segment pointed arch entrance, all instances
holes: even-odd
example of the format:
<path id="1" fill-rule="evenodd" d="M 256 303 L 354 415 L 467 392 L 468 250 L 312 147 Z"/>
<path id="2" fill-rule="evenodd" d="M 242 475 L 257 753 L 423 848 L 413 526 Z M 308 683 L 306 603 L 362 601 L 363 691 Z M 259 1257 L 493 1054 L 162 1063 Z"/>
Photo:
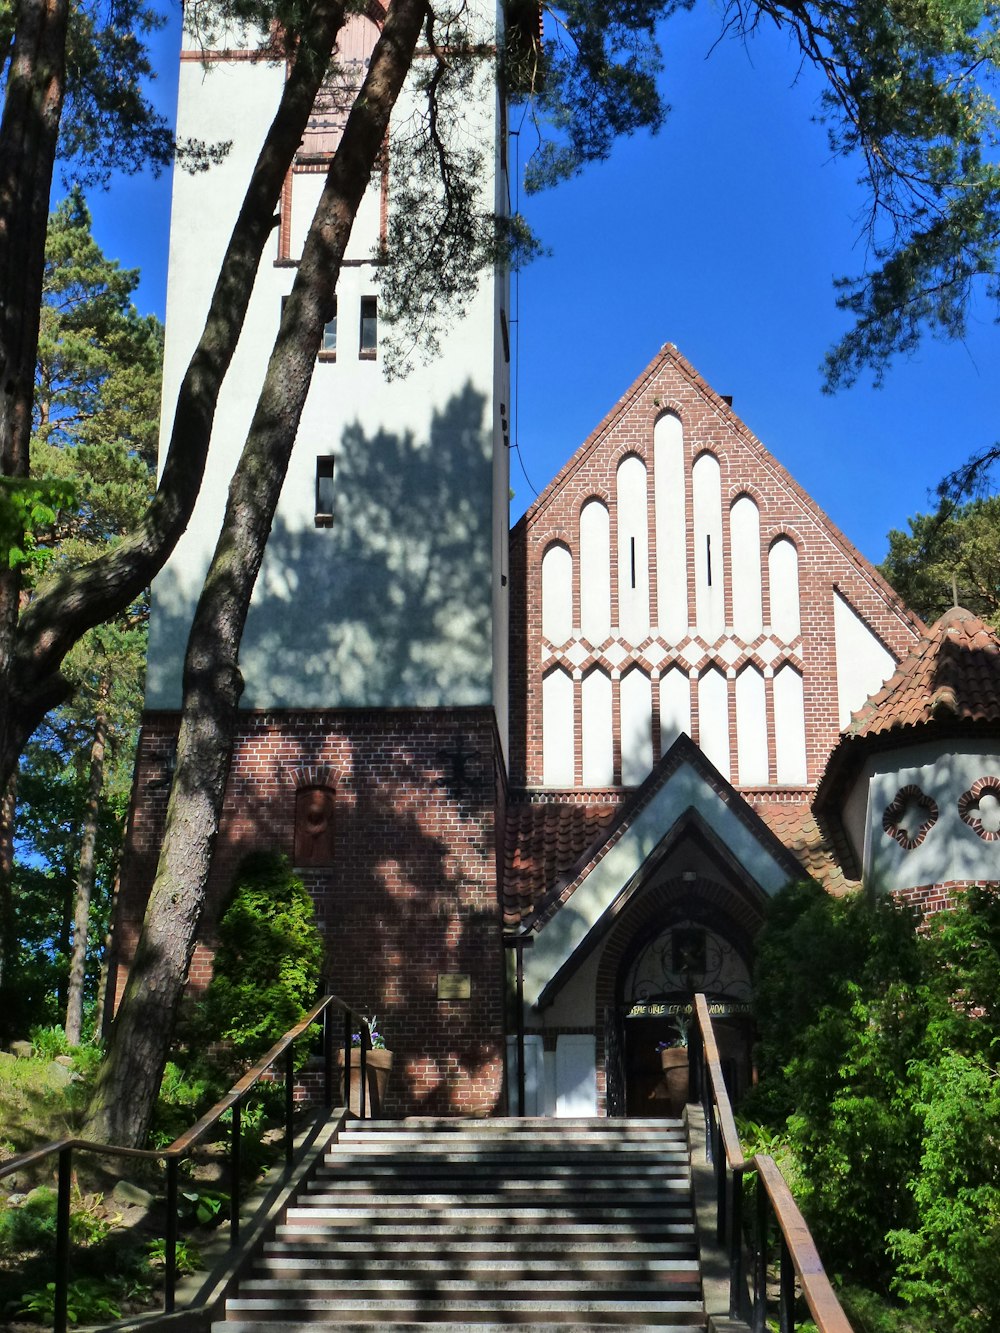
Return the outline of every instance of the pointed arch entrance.
<path id="1" fill-rule="evenodd" d="M 603 1030 L 606 1113 L 648 1117 L 678 1116 L 687 1097 L 687 1040 L 693 1018 L 693 996 L 705 992 L 712 1009 L 727 1083 L 738 1098 L 751 1079 L 753 941 L 762 921 L 763 897 L 755 886 L 687 872 L 647 887 L 614 927 L 603 952 L 597 980 L 597 1027 Z"/>

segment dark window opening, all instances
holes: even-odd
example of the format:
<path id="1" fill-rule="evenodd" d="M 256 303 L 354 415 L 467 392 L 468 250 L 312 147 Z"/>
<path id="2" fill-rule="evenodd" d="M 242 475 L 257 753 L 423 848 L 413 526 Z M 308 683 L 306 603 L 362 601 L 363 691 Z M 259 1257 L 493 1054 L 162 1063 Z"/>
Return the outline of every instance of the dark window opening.
<path id="1" fill-rule="evenodd" d="M 712 587 L 712 563 L 711 540 L 710 535 L 706 535 L 706 556 L 707 578 L 707 586 Z"/>
<path id="2" fill-rule="evenodd" d="M 294 862 L 295 866 L 330 865 L 335 861 L 335 794 L 332 789 L 321 787 L 310 787 L 296 791 L 294 826 Z"/>
<path id="3" fill-rule="evenodd" d="M 329 527 L 333 526 L 334 506 L 334 474 L 335 458 L 330 456 L 316 458 L 315 523 L 317 527 Z"/>
<path id="4" fill-rule="evenodd" d="M 366 359 L 375 359 L 377 351 L 377 297 L 362 297 L 360 307 L 360 357 Z"/>
<path id="5" fill-rule="evenodd" d="M 636 543 L 633 536 L 630 540 L 631 583 L 631 588 L 636 589 Z"/>
<path id="6" fill-rule="evenodd" d="M 333 298 L 332 314 L 330 320 L 325 324 L 320 349 L 320 360 L 336 360 L 337 344 L 337 318 L 338 314 L 337 297 Z"/>

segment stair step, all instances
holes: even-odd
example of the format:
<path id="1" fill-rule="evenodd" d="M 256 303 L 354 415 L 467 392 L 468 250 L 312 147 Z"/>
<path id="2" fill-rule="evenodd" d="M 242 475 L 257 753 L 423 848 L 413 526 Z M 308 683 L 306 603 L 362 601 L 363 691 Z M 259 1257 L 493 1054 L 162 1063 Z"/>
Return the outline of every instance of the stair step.
<path id="1" fill-rule="evenodd" d="M 382 1315 L 380 1326 L 393 1328 L 394 1333 L 422 1333 L 430 1328 L 435 1333 L 499 1333 L 512 1327 L 529 1328 L 536 1333 L 562 1333 L 571 1329 L 575 1333 L 608 1333 L 609 1327 L 621 1326 L 624 1321 L 594 1323 L 581 1321 L 578 1317 L 566 1316 L 555 1322 L 550 1319 L 525 1322 L 514 1313 L 505 1321 L 476 1322 L 445 1320 L 412 1321 L 408 1319 L 398 1320 L 389 1315 Z M 230 1320 L 213 1326 L 217 1333 L 316 1333 L 316 1322 L 308 1321 L 254 1319 L 250 1321 Z M 629 1333 L 693 1333 L 706 1327 L 704 1319 L 697 1321 L 687 1318 L 684 1323 L 670 1322 L 649 1323 L 628 1321 Z M 372 1323 L 356 1323 L 348 1321 L 337 1321 L 338 1333 L 371 1333 Z"/>
<path id="2" fill-rule="evenodd" d="M 390 1278 L 379 1275 L 356 1279 L 344 1277 L 308 1276 L 298 1278 L 294 1285 L 296 1298 L 339 1300 L 371 1299 L 376 1301 L 465 1300 L 481 1300 L 491 1296 L 499 1300 L 538 1303 L 540 1294 L 538 1281 L 500 1278 L 494 1273 L 477 1278 L 451 1277 Z M 553 1300 L 588 1301 L 596 1299 L 624 1300 L 641 1297 L 656 1299 L 666 1291 L 676 1295 L 679 1289 L 698 1288 L 700 1278 L 697 1269 L 692 1273 L 674 1275 L 670 1278 L 642 1278 L 613 1281 L 580 1277 L 546 1280 L 542 1292 L 544 1304 Z M 288 1292 L 289 1284 L 284 1276 L 250 1278 L 241 1283 L 241 1295 L 250 1298 L 281 1297 Z"/>
<path id="3" fill-rule="evenodd" d="M 476 1333 L 518 1327 L 544 1333 L 605 1333 L 614 1327 L 680 1333 L 706 1329 L 691 1199 L 690 1166 L 681 1122 L 577 1121 L 466 1121 L 425 1119 L 350 1125 L 338 1135 L 256 1258 L 215 1333 L 312 1333 L 323 1326 L 337 1333 L 420 1330 Z"/>
<path id="4" fill-rule="evenodd" d="M 700 1301 L 587 1299 L 579 1300 L 480 1300 L 457 1297 L 453 1300 L 430 1298 L 408 1306 L 403 1302 L 365 1298 L 328 1300 L 321 1297 L 300 1297 L 294 1294 L 282 1297 L 235 1297 L 227 1301 L 227 1307 L 237 1317 L 253 1318 L 255 1314 L 270 1316 L 286 1314 L 296 1318 L 313 1318 L 328 1323 L 339 1323 L 343 1315 L 351 1315 L 358 1322 L 381 1323 L 388 1314 L 412 1320 L 436 1316 L 463 1318 L 478 1315 L 512 1314 L 549 1316 L 578 1314 L 591 1316 L 612 1315 L 627 1322 L 630 1315 L 640 1315 L 655 1322 L 657 1316 L 670 1317 L 677 1323 L 689 1317 L 694 1323 L 704 1319 L 704 1310 Z"/>
<path id="5" fill-rule="evenodd" d="M 606 1245 L 612 1240 L 628 1244 L 642 1237 L 648 1241 L 661 1236 L 676 1239 L 694 1236 L 694 1225 L 686 1220 L 686 1215 L 680 1210 L 671 1220 L 659 1222 L 652 1219 L 632 1222 L 565 1222 L 560 1225 L 559 1234 L 554 1237 L 550 1226 L 526 1227 L 522 1218 L 517 1230 L 518 1243 L 522 1246 L 552 1240 L 565 1245 L 591 1238 Z M 434 1220 L 432 1226 L 426 1221 L 414 1221 L 408 1226 L 375 1222 L 357 1228 L 358 1237 L 399 1238 L 411 1241 L 416 1237 L 427 1236 L 430 1240 L 468 1237 L 497 1236 L 496 1218 L 491 1217 L 480 1221 L 466 1221 L 460 1224 Z M 315 1209 L 290 1210 L 289 1215 L 295 1212 L 301 1214 L 277 1228 L 278 1237 L 286 1239 L 314 1232 L 333 1240 L 356 1218 L 337 1224 L 338 1213 L 331 1209 L 327 1217 L 317 1217 Z"/>
<path id="6" fill-rule="evenodd" d="M 488 1277 L 498 1274 L 510 1277 L 543 1276 L 548 1280 L 585 1275 L 588 1282 L 603 1274 L 657 1278 L 672 1280 L 674 1276 L 687 1278 L 698 1275 L 700 1267 L 696 1258 L 616 1258 L 605 1256 L 599 1260 L 589 1259 L 584 1263 L 566 1258 L 560 1260 L 501 1256 L 485 1254 L 460 1257 L 453 1254 L 440 1257 L 416 1256 L 375 1256 L 335 1257 L 334 1253 L 326 1255 L 278 1254 L 266 1253 L 255 1265 L 255 1272 L 267 1271 L 276 1275 L 301 1275 L 338 1273 L 361 1278 L 384 1275 L 387 1270 L 395 1274 L 410 1271 L 422 1274 L 451 1274 L 477 1280 L 479 1271 Z"/>

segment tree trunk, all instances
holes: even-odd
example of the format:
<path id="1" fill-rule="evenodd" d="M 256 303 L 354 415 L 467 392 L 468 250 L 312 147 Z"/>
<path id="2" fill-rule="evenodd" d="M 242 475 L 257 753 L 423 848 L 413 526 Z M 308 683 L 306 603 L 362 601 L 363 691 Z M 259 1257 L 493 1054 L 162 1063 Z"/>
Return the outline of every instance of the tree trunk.
<path id="1" fill-rule="evenodd" d="M 9 778 L 29 737 L 47 710 L 63 700 L 69 689 L 59 670 L 66 653 L 87 630 L 119 613 L 146 587 L 165 562 L 190 519 L 203 475 L 218 395 L 238 341 L 262 253 L 271 230 L 285 177 L 300 143 L 344 15 L 344 0 L 314 0 L 294 49 L 282 97 L 259 156 L 217 280 L 205 328 L 180 387 L 168 452 L 157 491 L 137 529 L 100 558 L 65 574 L 33 599 L 17 620 L 17 602 L 4 601 L 4 582 L 0 575 L 0 785 Z M 0 195 L 0 260 L 5 201 Z M 38 226 L 39 245 L 44 246 L 45 213 Z M 39 305 L 35 299 L 36 337 Z"/>
<path id="2" fill-rule="evenodd" d="M 251 428 L 231 484 L 223 526 L 192 625 L 185 662 L 183 710 L 163 844 L 138 946 L 83 1132 L 87 1137 L 129 1146 L 142 1144 L 148 1129 L 195 942 L 227 778 L 236 711 L 242 686 L 237 660 L 246 615 L 278 501 L 354 218 L 383 142 L 392 108 L 401 91 L 427 9 L 425 0 L 394 0 L 328 174 L 283 316 Z"/>
<path id="3" fill-rule="evenodd" d="M 68 0 L 19 0 L 0 133 L 0 424 L 0 475 L 20 480 L 28 477 L 32 398 L 40 318 L 48 208 L 65 84 L 65 53 L 69 8 Z M 7 733 L 17 713 L 10 697 L 20 599 L 20 578 L 5 559 L 0 561 L 0 755 L 10 748 Z M 12 778 L 17 758 L 0 768 L 0 790 Z"/>
<path id="4" fill-rule="evenodd" d="M 81 1034 L 90 906 L 93 887 L 100 797 L 103 786 L 105 745 L 107 724 L 106 705 L 108 686 L 106 680 L 102 685 L 95 722 L 91 752 L 87 801 L 85 809 L 75 899 L 72 947 L 68 985 L 65 1032 L 70 1046 L 79 1045 Z"/>
<path id="5" fill-rule="evenodd" d="M 13 897 L 13 837 L 15 824 L 17 776 L 15 772 L 8 783 L 0 801 L 0 1043 L 6 1045 L 14 1035 L 11 1018 L 16 1009 L 11 1000 L 14 970 L 17 954 L 16 918 Z"/>

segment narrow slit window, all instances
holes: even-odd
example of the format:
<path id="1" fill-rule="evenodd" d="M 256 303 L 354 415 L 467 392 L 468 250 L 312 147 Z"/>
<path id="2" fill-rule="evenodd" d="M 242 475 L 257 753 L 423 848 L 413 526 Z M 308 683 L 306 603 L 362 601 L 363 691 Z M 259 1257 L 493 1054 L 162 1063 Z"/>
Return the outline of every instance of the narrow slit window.
<path id="1" fill-rule="evenodd" d="M 636 546 L 635 537 L 630 538 L 630 555 L 631 577 L 631 588 L 636 589 Z"/>
<path id="2" fill-rule="evenodd" d="M 706 534 L 706 556 L 707 584 L 710 588 L 712 585 L 712 565 L 711 536 Z"/>
<path id="3" fill-rule="evenodd" d="M 332 316 L 324 327 L 320 351 L 320 357 L 324 360 L 335 360 L 337 349 L 337 320 L 338 314 L 336 297 L 333 297 Z"/>
<path id="4" fill-rule="evenodd" d="M 315 526 L 320 527 L 332 527 L 334 512 L 334 470 L 335 460 L 333 456 L 317 457 L 316 464 L 315 510 Z"/>
<path id="5" fill-rule="evenodd" d="M 377 297 L 362 297 L 360 307 L 360 357 L 364 359 L 375 359 L 377 351 Z"/>

